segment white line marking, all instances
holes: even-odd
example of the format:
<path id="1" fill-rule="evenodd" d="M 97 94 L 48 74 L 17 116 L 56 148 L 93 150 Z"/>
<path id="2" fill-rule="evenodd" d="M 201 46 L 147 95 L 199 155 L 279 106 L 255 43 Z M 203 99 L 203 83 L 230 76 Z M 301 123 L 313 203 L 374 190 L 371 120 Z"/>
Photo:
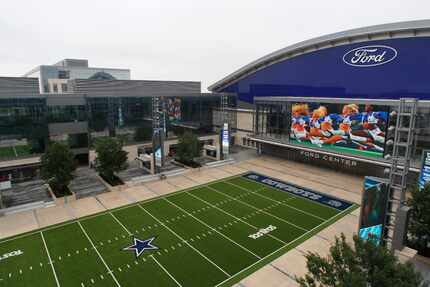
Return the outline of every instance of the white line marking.
<path id="1" fill-rule="evenodd" d="M 157 218 L 147 211 L 144 207 L 139 204 L 138 205 L 139 207 L 154 219 L 167 229 L 173 234 L 181 240 L 195 251 L 209 262 L 216 267 L 226 275 L 229 277 L 232 276 L 224 270 L 215 263 L 210 259 L 203 254 L 197 249 L 191 245 L 191 244 L 162 222 Z"/>
<path id="2" fill-rule="evenodd" d="M 303 231 L 307 232 L 310 231 L 306 229 L 292 223 L 275 215 L 265 211 L 264 210 L 252 205 L 242 201 L 236 198 L 226 194 L 210 186 L 207 186 L 208 188 L 213 190 L 216 192 L 232 199 L 239 202 L 252 208 L 275 218 L 286 223 L 295 227 L 302 230 Z"/>
<path id="3" fill-rule="evenodd" d="M 187 192 L 186 193 L 195 198 L 205 203 L 222 212 L 251 227 L 257 230 L 259 230 L 259 228 L 255 226 L 228 212 L 210 203 L 191 193 Z M 270 234 L 268 234 L 268 236 L 284 244 L 288 243 L 282 240 Z"/>
<path id="4" fill-rule="evenodd" d="M 127 232 L 130 237 L 132 234 L 119 220 L 112 212 L 109 212 L 110 214 L 119 225 Z"/>
<path id="5" fill-rule="evenodd" d="M 156 264 L 158 264 L 161 269 L 175 282 L 178 286 L 182 287 L 182 286 L 168 271 L 161 263 L 160 264 L 153 255 L 150 255 L 150 257 L 154 260 Z"/>
<path id="6" fill-rule="evenodd" d="M 297 211 L 315 218 L 323 221 L 327 220 L 323 218 L 313 214 L 307 212 L 290 205 L 287 203 L 273 199 L 264 195 L 263 195 L 257 191 L 264 190 L 264 188 L 256 191 L 249 190 L 241 186 L 228 181 L 226 181 L 226 183 L 237 187 L 243 190 L 248 191 L 255 195 L 259 196 L 266 199 L 289 207 Z M 294 199 L 294 197 L 291 197 L 291 199 Z"/>
<path id="7" fill-rule="evenodd" d="M 59 281 L 57 276 L 53 262 L 52 262 L 50 254 L 45 240 L 44 236 L 42 232 L 40 232 L 41 237 L 43 241 L 44 246 L 49 260 L 53 273 L 57 286 L 60 287 Z"/>
<path id="8" fill-rule="evenodd" d="M 243 269 L 238 272 L 231 277 L 226 279 L 215 286 L 213 287 L 217 287 L 223 284 L 232 278 L 235 277 L 240 274 L 251 268 L 262 261 L 281 250 L 282 249 L 287 247 L 291 245 L 297 241 L 311 233 L 316 229 L 337 217 L 340 217 L 352 208 L 355 205 L 351 205 L 349 208 L 337 214 L 318 225 L 307 232 L 298 237 L 292 241 L 269 254 L 264 257 L 258 261 Z"/>
<path id="9" fill-rule="evenodd" d="M 96 247 L 91 239 L 79 221 L 77 221 L 78 224 L 85 235 L 95 251 L 98 255 L 102 262 L 105 266 L 108 271 L 108 272 L 112 277 L 118 287 L 122 287 L 121 286 L 118 281 L 114 275 L 112 271 L 103 258 Z"/>
<path id="10" fill-rule="evenodd" d="M 207 224 L 203 221 L 196 217 L 192 215 L 184 209 L 180 207 L 174 203 L 169 200 L 165 198 L 162 198 L 183 212 L 187 214 L 199 222 L 217 233 L 234 244 L 251 254 L 259 259 L 261 259 L 261 257 L 245 247 L 238 243 L 221 233 L 217 230 L 211 226 Z M 197 239 L 200 239 L 199 235 L 198 237 L 197 235 Z"/>

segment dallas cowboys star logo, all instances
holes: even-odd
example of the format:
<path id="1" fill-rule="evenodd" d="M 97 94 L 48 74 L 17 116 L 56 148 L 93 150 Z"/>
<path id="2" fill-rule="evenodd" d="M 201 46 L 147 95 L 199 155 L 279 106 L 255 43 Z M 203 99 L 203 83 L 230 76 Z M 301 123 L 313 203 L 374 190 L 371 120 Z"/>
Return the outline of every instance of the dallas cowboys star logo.
<path id="1" fill-rule="evenodd" d="M 145 240 L 140 240 L 136 238 L 133 239 L 134 243 L 134 244 L 127 247 L 122 250 L 129 251 L 134 251 L 137 259 L 145 250 L 156 250 L 159 248 L 151 243 L 156 238 L 154 237 L 153 237 Z"/>

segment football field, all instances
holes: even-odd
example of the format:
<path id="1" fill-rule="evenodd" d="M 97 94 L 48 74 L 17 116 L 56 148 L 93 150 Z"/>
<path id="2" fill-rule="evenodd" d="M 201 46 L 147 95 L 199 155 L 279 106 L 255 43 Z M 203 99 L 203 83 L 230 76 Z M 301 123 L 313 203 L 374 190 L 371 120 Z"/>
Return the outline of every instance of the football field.
<path id="1" fill-rule="evenodd" d="M 67 286 L 83 287 L 92 286 L 176 286 L 193 287 L 230 286 L 296 246 L 353 210 L 356 205 L 333 197 L 255 173 L 246 173 L 123 207 L 0 241 L 0 286 L 36 287 Z"/>

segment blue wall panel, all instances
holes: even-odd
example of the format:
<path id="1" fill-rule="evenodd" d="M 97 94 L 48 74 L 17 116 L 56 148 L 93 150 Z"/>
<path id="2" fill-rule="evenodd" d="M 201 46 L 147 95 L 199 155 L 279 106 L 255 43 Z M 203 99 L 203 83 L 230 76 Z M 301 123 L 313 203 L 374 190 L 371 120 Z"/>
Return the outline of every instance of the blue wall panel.
<path id="1" fill-rule="evenodd" d="M 237 93 L 240 99 L 249 102 L 253 102 L 253 97 L 257 96 L 342 97 L 385 99 L 397 99 L 401 97 L 415 97 L 430 100 L 430 37 L 405 38 L 363 42 L 324 49 L 291 58 L 263 69 L 227 87 L 222 91 Z M 397 51 L 397 57 L 385 64 L 371 67 L 357 67 L 346 64 L 343 60 L 343 56 L 353 49 L 371 45 L 384 45 L 393 48 Z"/>

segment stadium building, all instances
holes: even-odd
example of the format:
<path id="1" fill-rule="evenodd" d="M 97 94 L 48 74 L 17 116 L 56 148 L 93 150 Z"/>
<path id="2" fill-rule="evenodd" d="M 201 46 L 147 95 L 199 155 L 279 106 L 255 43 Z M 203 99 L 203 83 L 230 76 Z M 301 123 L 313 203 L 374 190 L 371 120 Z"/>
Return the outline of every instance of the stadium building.
<path id="1" fill-rule="evenodd" d="M 388 167 L 392 149 L 393 128 L 389 128 L 396 123 L 395 115 L 401 98 L 417 99 L 417 112 L 413 136 L 411 171 L 418 171 L 423 150 L 430 147 L 430 84 L 427 74 L 430 63 L 430 55 L 427 48 L 430 44 L 430 20 L 423 20 L 365 27 L 319 37 L 295 44 L 269 54 L 241 68 L 209 87 L 210 91 L 237 95 L 239 101 L 255 104 L 255 114 L 252 133 L 243 133 L 243 142 L 250 140 L 258 143 L 260 152 L 304 162 L 313 163 L 355 173 L 378 174 Z M 238 132 L 242 129 L 239 123 Z"/>
<path id="2" fill-rule="evenodd" d="M 219 146 L 219 129 L 222 125 L 220 115 L 221 94 L 201 93 L 201 82 L 124 80 L 106 79 L 70 79 L 67 83 L 69 88 L 67 93 L 41 93 L 39 89 L 39 78 L 21 78 L 1 77 L 0 82 L 0 176 L 12 177 L 12 182 L 20 182 L 38 177 L 40 158 L 50 141 L 58 141 L 67 143 L 75 155 L 76 162 L 81 165 L 89 165 L 95 158 L 93 147 L 94 140 L 99 137 L 114 136 L 122 139 L 131 161 L 138 157 L 139 149 L 152 152 L 152 125 L 153 121 L 152 102 L 153 97 L 162 97 L 165 101 L 166 116 L 163 123 L 166 127 L 166 138 L 163 152 L 167 156 L 174 154 L 177 141 L 177 134 L 189 129 L 199 135 L 202 145 Z M 234 109 L 236 102 L 234 97 L 229 97 L 228 107 Z M 235 130 L 235 117 L 231 114 L 230 128 Z"/>

